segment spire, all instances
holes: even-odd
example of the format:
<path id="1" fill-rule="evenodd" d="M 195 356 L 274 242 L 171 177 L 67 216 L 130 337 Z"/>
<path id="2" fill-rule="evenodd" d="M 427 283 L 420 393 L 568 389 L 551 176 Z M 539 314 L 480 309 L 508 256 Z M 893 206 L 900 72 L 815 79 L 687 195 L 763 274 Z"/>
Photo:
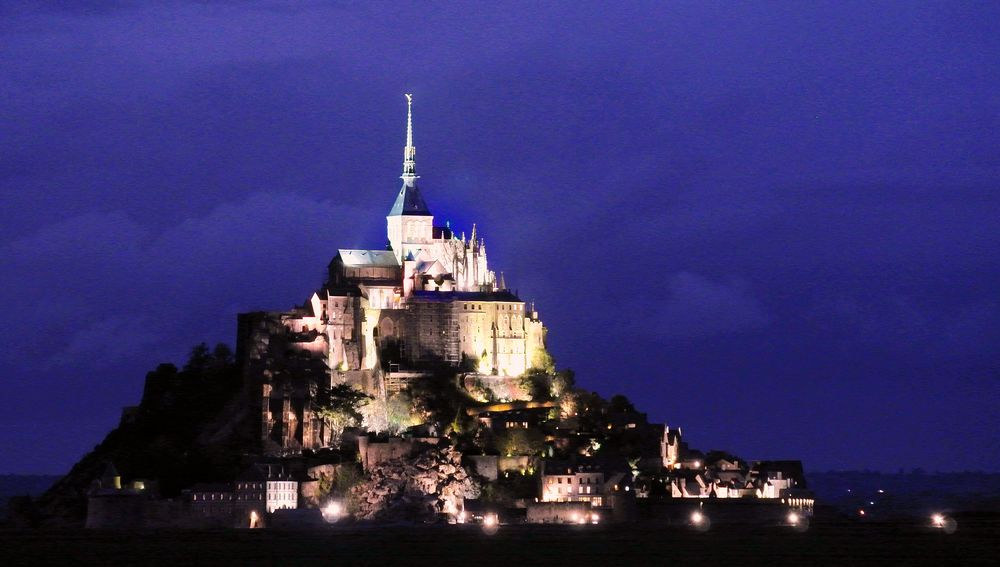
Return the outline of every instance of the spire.
<path id="1" fill-rule="evenodd" d="M 419 176 L 415 172 L 415 149 L 413 145 L 412 124 L 412 94 L 406 94 L 408 110 L 407 123 L 407 144 L 404 150 L 403 172 L 401 176 L 403 184 L 390 211 L 389 216 L 407 215 L 420 216 L 432 216 L 417 187 L 416 180 Z"/>
<path id="2" fill-rule="evenodd" d="M 412 181 L 419 177 L 415 172 L 415 148 L 413 144 L 412 111 L 412 94 L 405 94 L 407 101 L 407 128 L 406 145 L 404 152 L 403 172 L 401 177 L 408 185 L 412 185 Z"/>

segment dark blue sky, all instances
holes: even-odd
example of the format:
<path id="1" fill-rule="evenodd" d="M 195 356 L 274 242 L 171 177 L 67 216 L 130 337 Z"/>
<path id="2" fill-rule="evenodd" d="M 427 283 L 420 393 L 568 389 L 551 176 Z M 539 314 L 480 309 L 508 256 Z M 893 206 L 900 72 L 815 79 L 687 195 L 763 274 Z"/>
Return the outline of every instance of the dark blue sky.
<path id="1" fill-rule="evenodd" d="M 337 247 L 381 247 L 385 216 L 398 187 L 405 125 L 404 91 L 415 93 L 415 138 L 423 192 L 437 218 L 468 229 L 474 220 L 486 236 L 491 262 L 525 298 L 537 300 L 559 365 L 576 369 L 579 383 L 607 395 L 624 392 L 657 420 L 681 426 L 694 447 L 729 449 L 747 458 L 802 458 L 807 469 L 854 468 L 1000 469 L 1000 151 L 1000 7 L 995 3 L 844 2 L 710 3 L 700 2 L 614 5 L 573 2 L 543 10 L 532 4 L 462 4 L 460 8 L 366 4 L 347 7 L 318 2 L 300 6 L 144 2 L 137 7 L 52 1 L 43 8 L 4 2 L 0 10 L 0 323 L 4 402 L 0 417 L 0 472 L 63 472 L 117 422 L 121 406 L 138 402 L 144 373 L 162 361 L 181 361 L 195 342 L 234 341 L 237 311 L 287 308 L 307 298 Z"/>

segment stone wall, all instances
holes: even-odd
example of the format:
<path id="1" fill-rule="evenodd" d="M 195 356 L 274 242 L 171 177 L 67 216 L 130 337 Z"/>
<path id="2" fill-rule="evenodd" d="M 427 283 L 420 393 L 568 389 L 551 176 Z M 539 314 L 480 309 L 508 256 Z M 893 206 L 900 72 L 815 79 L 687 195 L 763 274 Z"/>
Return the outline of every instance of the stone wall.
<path id="1" fill-rule="evenodd" d="M 155 500 L 142 495 L 133 495 L 125 494 L 93 497 L 88 499 L 87 517 L 85 527 L 91 529 L 175 528 L 187 527 L 189 519 L 186 503 L 172 500 Z"/>
<path id="2" fill-rule="evenodd" d="M 463 387 L 475 397 L 484 398 L 488 400 L 519 401 L 531 401 L 531 391 L 523 385 L 521 378 L 509 376 L 495 376 L 480 374 L 468 374 L 463 377 Z"/>
<path id="3" fill-rule="evenodd" d="M 155 499 L 146 495 L 116 494 L 89 497 L 85 528 L 90 529 L 161 529 L 165 528 L 186 529 L 228 528 L 250 527 L 250 512 L 256 512 L 259 527 L 267 525 L 268 515 L 263 512 L 263 502 L 250 502 L 230 501 L 218 502 L 210 509 L 198 506 L 187 500 Z"/>
<path id="4" fill-rule="evenodd" d="M 363 468 L 367 471 L 379 464 L 395 459 L 411 455 L 416 447 L 422 445 L 438 445 L 439 438 L 389 438 L 384 441 L 374 441 L 364 435 L 358 438 L 359 457 Z"/>
<path id="5" fill-rule="evenodd" d="M 499 469 L 498 462 L 499 457 L 495 455 L 477 455 L 468 457 L 472 465 L 473 471 L 480 476 L 490 481 L 496 481 L 498 478 L 498 473 Z"/>
<path id="6" fill-rule="evenodd" d="M 591 511 L 590 504 L 585 502 L 548 502 L 534 503 L 528 503 L 527 512 L 527 523 L 577 523 L 582 518 L 588 517 Z"/>

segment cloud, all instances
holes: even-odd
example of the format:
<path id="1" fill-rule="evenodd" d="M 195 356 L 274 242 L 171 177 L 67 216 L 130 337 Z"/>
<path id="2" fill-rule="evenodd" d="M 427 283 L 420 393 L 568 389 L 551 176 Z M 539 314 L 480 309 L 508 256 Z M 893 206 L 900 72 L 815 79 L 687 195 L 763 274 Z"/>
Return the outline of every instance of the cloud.
<path id="1" fill-rule="evenodd" d="M 156 234 L 122 212 L 89 213 L 50 225 L 0 247 L 0 261 L 10 269 L 0 273 L 0 284 L 6 291 L 0 304 L 7 316 L 2 324 L 7 343 L 2 356 L 26 364 L 103 364 L 102 360 L 143 349 L 157 342 L 166 350 L 154 356 L 180 351 L 201 340 L 233 340 L 225 331 L 233 328 L 234 309 L 285 308 L 305 300 L 307 293 L 322 283 L 323 268 L 340 245 L 361 244 L 363 230 L 353 220 L 379 218 L 376 213 L 313 198 L 284 193 L 255 193 L 238 202 L 222 204 L 203 216 L 190 218 Z"/>
<path id="2" fill-rule="evenodd" d="M 833 335 L 851 347 L 866 346 L 898 355 L 901 359 L 920 361 L 926 363 L 958 359 L 968 362 L 995 358 L 995 346 L 1000 335 L 996 325 L 1000 307 L 994 299 L 968 298 L 948 302 L 944 305 L 928 305 L 917 297 L 895 294 L 880 294 L 867 297 L 841 296 L 827 302 L 821 302 L 813 309 L 814 321 L 822 322 L 826 331 L 833 331 Z"/>
<path id="3" fill-rule="evenodd" d="M 157 330 L 162 327 L 157 325 L 155 320 L 141 316 L 131 316 L 127 314 L 118 314 L 84 326 L 68 337 L 65 348 L 50 358 L 47 366 L 68 365 L 80 360 L 95 367 L 109 366 L 122 359 L 126 359 L 147 353 L 150 347 L 157 344 L 161 337 Z"/>
<path id="4" fill-rule="evenodd" d="M 745 284 L 739 281 L 717 282 L 697 274 L 684 271 L 671 276 L 667 283 L 667 299 L 656 308 L 657 327 L 664 336 L 671 338 L 699 338 L 740 333 L 767 326 L 770 319 L 761 303 L 750 294 Z"/>

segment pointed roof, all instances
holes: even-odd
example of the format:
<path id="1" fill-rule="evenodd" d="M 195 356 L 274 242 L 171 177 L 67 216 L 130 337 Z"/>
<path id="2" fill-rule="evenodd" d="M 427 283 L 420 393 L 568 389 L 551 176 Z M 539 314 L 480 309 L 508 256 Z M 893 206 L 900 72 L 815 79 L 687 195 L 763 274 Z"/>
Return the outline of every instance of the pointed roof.
<path id="1" fill-rule="evenodd" d="M 432 216 L 418 189 L 415 180 L 411 184 L 404 182 L 390 211 L 389 216 L 409 215 L 416 216 Z"/>
<path id="2" fill-rule="evenodd" d="M 415 154 L 416 150 L 413 141 L 412 114 L 412 94 L 406 94 L 408 108 L 407 117 L 407 126 L 406 145 L 404 152 L 403 172 L 401 176 L 403 184 L 390 211 L 389 216 L 409 215 L 416 216 L 430 216 L 431 214 L 418 189 L 416 181 L 419 177 L 415 171 Z"/>

